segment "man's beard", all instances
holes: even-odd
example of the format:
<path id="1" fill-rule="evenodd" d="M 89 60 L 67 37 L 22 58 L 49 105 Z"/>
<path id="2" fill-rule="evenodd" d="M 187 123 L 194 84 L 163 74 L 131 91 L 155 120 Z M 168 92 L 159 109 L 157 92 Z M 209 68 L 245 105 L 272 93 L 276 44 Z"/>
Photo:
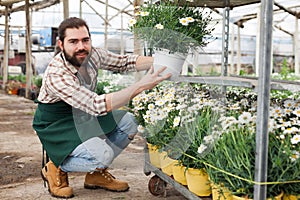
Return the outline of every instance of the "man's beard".
<path id="1" fill-rule="evenodd" d="M 66 60 L 68 61 L 73 65 L 77 67 L 80 67 L 83 62 L 86 59 L 84 58 L 77 59 L 76 56 L 77 53 L 81 53 L 85 52 L 88 56 L 89 52 L 85 50 L 81 50 L 77 52 L 73 53 L 75 54 L 73 55 L 72 56 L 65 52 L 67 51 L 63 50 Z"/>

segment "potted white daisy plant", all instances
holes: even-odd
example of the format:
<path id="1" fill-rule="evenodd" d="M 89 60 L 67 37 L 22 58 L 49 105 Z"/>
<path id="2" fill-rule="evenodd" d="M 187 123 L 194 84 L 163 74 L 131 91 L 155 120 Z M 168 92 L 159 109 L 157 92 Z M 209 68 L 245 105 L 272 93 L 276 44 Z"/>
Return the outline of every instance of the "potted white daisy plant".
<path id="1" fill-rule="evenodd" d="M 138 39 L 140 39 L 149 53 L 155 56 L 154 67 L 165 66 L 174 66 L 177 61 L 182 62 L 178 65 L 182 67 L 186 57 L 190 53 L 196 52 L 200 48 L 206 45 L 212 37 L 213 25 L 212 25 L 211 11 L 205 11 L 204 8 L 184 6 L 178 4 L 178 1 L 161 1 L 148 1 L 138 8 L 135 18 L 130 19 L 129 24 L 130 29 Z M 165 63 L 163 62 L 167 58 L 160 58 L 164 55 L 173 58 L 175 57 L 175 61 L 169 60 Z M 176 75 L 180 74 L 181 69 L 176 69 L 170 72 Z"/>

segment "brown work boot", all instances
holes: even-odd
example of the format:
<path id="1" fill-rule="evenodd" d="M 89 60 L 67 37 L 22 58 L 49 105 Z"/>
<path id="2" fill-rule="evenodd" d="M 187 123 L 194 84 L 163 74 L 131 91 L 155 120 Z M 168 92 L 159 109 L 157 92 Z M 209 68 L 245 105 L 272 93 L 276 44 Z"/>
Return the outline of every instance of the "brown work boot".
<path id="1" fill-rule="evenodd" d="M 73 191 L 71 187 L 69 187 L 68 177 L 67 173 L 62 171 L 61 169 L 56 167 L 52 161 L 49 161 L 42 170 L 41 173 L 43 179 L 48 185 L 48 190 L 52 196 L 62 198 L 70 198 L 74 196 L 73 193 Z"/>
<path id="2" fill-rule="evenodd" d="M 96 189 L 100 188 L 112 191 L 121 192 L 123 192 L 129 190 L 129 186 L 127 182 L 121 181 L 118 180 L 107 171 L 107 169 L 101 169 L 101 170 L 90 173 L 87 173 L 85 179 L 84 188 L 89 189 Z"/>

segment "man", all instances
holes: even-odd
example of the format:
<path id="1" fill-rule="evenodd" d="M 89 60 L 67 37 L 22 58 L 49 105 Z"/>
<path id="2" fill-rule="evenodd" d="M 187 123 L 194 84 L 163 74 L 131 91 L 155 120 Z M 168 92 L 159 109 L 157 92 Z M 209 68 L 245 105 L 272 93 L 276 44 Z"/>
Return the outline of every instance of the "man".
<path id="1" fill-rule="evenodd" d="M 135 96 L 145 90 L 151 89 L 164 80 L 170 78 L 171 74 L 163 76 L 158 76 L 165 68 L 161 69 L 154 73 L 152 65 L 154 61 L 152 57 L 132 55 L 117 55 L 102 49 L 92 47 L 89 28 L 84 20 L 72 17 L 63 21 L 58 28 L 59 39 L 58 44 L 60 50 L 49 64 L 45 72 L 41 89 L 37 100 L 38 105 L 33 122 L 33 127 L 37 133 L 42 144 L 50 159 L 41 172 L 42 177 L 48 184 L 49 191 L 52 196 L 64 198 L 73 197 L 73 189 L 69 187 L 67 172 L 75 171 L 80 172 L 87 172 L 85 179 L 84 187 L 90 189 L 101 188 L 113 191 L 125 191 L 129 189 L 128 183 L 116 179 L 106 170 L 114 158 L 120 154 L 133 138 L 137 131 L 137 125 L 132 114 L 117 109 L 125 105 Z M 117 72 L 148 70 L 147 74 L 134 84 L 122 90 L 107 94 L 97 95 L 94 91 L 97 84 L 97 75 L 98 69 L 110 70 Z"/>

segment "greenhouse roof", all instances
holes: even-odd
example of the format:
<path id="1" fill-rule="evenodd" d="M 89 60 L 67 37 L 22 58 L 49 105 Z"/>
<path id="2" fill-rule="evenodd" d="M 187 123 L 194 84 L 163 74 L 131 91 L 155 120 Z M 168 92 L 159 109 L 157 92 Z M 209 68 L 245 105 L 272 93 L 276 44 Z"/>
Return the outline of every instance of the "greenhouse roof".
<path id="1" fill-rule="evenodd" d="M 178 0 L 183 4 L 188 2 L 190 5 L 209 8 L 215 10 L 214 20 L 221 21 L 223 17 L 223 8 L 228 6 L 231 8 L 230 13 L 230 22 L 244 28 L 240 34 L 252 35 L 256 35 L 255 27 L 257 27 L 257 15 L 260 5 L 261 0 L 194 0 L 193 2 L 189 2 L 186 0 Z M 300 0 L 274 0 L 274 4 L 273 8 L 274 12 L 273 20 L 273 24 L 276 35 L 289 36 L 295 34 L 295 18 L 300 18 Z M 30 6 L 30 10 L 33 11 L 32 24 L 32 28 L 43 27 L 51 27 L 58 26 L 59 22 L 63 19 L 63 6 L 61 0 L 29 0 Z M 133 16 L 133 1 L 116 0 L 114 1 L 109 1 L 108 9 L 110 22 L 109 29 L 114 30 L 124 28 L 126 29 L 128 20 Z M 82 9 L 82 17 L 89 22 L 90 27 L 100 29 L 104 27 L 105 5 L 106 0 L 81 0 L 83 6 Z M 25 9 L 25 0 L 0 0 L 0 11 L 1 19 L 0 24 L 4 25 L 5 8 L 8 7 L 8 13 L 11 13 L 10 18 L 10 27 L 20 27 L 24 25 L 24 20 L 23 13 Z M 69 5 L 70 12 L 70 16 L 78 16 L 79 12 L 79 0 L 72 0 L 72 4 Z M 124 13 L 124 19 L 122 23 L 121 21 L 120 13 Z"/>
<path id="2" fill-rule="evenodd" d="M 0 0 L 0 5 L 3 6 L 8 6 L 14 3 L 17 3 L 23 1 L 21 0 Z"/>
<path id="3" fill-rule="evenodd" d="M 214 8 L 231 7 L 235 7 L 257 3 L 262 2 L 259 0 L 195 0 L 192 2 L 188 4 L 192 6 L 207 7 Z M 187 2 L 185 1 L 181 1 L 182 4 Z"/>
<path id="4" fill-rule="evenodd" d="M 5 9 L 8 8 L 8 13 L 11 13 L 25 10 L 25 0 L 0 0 L 0 15 L 4 15 L 5 13 Z M 53 5 L 60 3 L 60 0 L 42 0 L 38 1 L 36 0 L 34 1 L 29 1 L 29 3 L 30 9 L 34 11 L 46 8 Z"/>

